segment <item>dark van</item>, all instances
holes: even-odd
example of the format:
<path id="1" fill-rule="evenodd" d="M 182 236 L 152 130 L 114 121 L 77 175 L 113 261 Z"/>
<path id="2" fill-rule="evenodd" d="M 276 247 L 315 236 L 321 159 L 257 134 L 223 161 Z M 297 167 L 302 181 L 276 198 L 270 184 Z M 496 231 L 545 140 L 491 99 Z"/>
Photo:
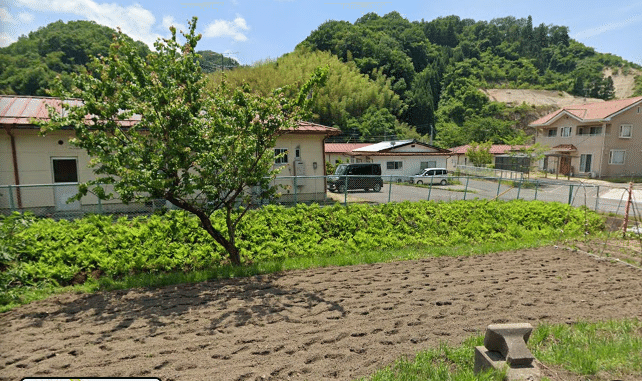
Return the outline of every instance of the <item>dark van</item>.
<path id="1" fill-rule="evenodd" d="M 343 193 L 348 189 L 361 189 L 368 191 L 371 189 L 376 192 L 380 192 L 383 186 L 383 181 L 381 177 L 381 168 L 380 164 L 368 163 L 357 163 L 355 164 L 341 164 L 337 166 L 334 175 L 328 176 L 327 185 L 328 190 L 339 193 Z"/>

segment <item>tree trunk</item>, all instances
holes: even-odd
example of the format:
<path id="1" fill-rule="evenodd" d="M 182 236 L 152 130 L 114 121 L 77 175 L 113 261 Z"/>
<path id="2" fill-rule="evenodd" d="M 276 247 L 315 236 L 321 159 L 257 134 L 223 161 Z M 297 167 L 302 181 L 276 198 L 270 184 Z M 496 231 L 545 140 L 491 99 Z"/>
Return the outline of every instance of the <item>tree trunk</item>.
<path id="1" fill-rule="evenodd" d="M 237 266 L 241 266 L 240 254 L 238 248 L 235 246 L 233 237 L 229 240 L 227 239 L 218 231 L 212 226 L 209 216 L 204 213 L 200 213 L 196 215 L 199 217 L 204 228 L 216 242 L 220 244 L 227 252 L 232 265 Z"/>
<path id="2" fill-rule="evenodd" d="M 189 212 L 195 215 L 200 219 L 203 229 L 205 229 L 212 238 L 226 250 L 231 263 L 235 266 L 241 266 L 240 252 L 234 243 L 233 230 L 229 233 L 233 235 L 229 241 L 217 230 L 213 226 L 207 213 L 187 203 L 175 198 L 170 195 L 166 195 L 165 198 L 173 204 L 180 208 Z"/>

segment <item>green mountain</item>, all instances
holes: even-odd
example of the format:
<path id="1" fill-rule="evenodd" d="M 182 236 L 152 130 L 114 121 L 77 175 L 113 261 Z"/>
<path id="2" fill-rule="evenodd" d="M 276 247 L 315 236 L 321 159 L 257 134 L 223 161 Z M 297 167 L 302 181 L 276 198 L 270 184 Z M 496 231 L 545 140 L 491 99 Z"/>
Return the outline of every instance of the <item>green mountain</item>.
<path id="1" fill-rule="evenodd" d="M 68 82 L 70 78 L 70 73 L 82 71 L 93 58 L 100 55 L 108 55 L 111 42 L 116 31 L 108 27 L 102 26 L 90 21 L 72 21 L 65 23 L 61 21 L 57 21 L 19 38 L 16 42 L 0 50 L 0 93 L 9 94 L 32 95 L 46 95 L 46 91 L 51 85 L 56 75 L 61 75 L 63 82 Z M 145 56 L 151 51 L 144 43 L 136 41 L 141 55 Z"/>
<path id="2" fill-rule="evenodd" d="M 50 88 L 56 75 L 60 75 L 64 83 L 69 83 L 71 73 L 78 72 L 86 69 L 86 65 L 92 61 L 94 57 L 108 55 L 109 48 L 116 31 L 108 27 L 97 24 L 91 21 L 71 21 L 66 23 L 62 21 L 57 21 L 19 38 L 16 42 L 4 48 L 0 48 L 0 93 L 7 94 L 32 95 L 46 95 L 46 89 Z M 200 61 L 203 72 L 212 72 L 221 68 L 221 64 L 227 69 L 239 66 L 238 62 L 228 57 L 224 57 L 219 53 L 206 50 L 198 52 L 203 56 Z M 149 48 L 144 42 L 136 41 L 140 55 L 144 57 L 151 52 Z"/>
<path id="3" fill-rule="evenodd" d="M 400 121 L 416 127 L 420 134 L 430 133 L 430 126 L 435 126 L 441 143 L 446 146 L 478 139 L 488 139 L 499 142 L 515 137 L 519 132 L 513 129 L 515 114 L 514 110 L 507 110 L 505 105 L 490 101 L 479 89 L 498 88 L 521 88 L 558 90 L 581 96 L 605 99 L 614 98 L 614 88 L 612 79 L 601 74 L 605 68 L 627 70 L 640 67 L 611 54 L 600 53 L 570 38 L 567 27 L 542 24 L 533 27 L 532 17 L 519 19 L 508 17 L 494 19 L 488 22 L 450 16 L 428 21 L 410 22 L 395 11 L 381 17 L 374 13 L 367 14 L 352 23 L 344 21 L 326 21 L 298 45 L 297 49 L 329 51 L 345 63 L 353 62 L 360 71 L 374 79 L 383 73 L 391 83 L 391 88 L 407 106 L 399 117 Z M 637 92 L 642 93 L 642 78 L 638 78 Z"/>
<path id="4" fill-rule="evenodd" d="M 209 50 L 199 51 L 197 52 L 202 56 L 199 62 L 202 69 L 204 73 L 210 73 L 221 70 L 221 66 L 225 70 L 229 70 L 240 66 L 239 62 L 234 59 L 229 57 L 225 57 L 224 54 L 218 53 Z"/>

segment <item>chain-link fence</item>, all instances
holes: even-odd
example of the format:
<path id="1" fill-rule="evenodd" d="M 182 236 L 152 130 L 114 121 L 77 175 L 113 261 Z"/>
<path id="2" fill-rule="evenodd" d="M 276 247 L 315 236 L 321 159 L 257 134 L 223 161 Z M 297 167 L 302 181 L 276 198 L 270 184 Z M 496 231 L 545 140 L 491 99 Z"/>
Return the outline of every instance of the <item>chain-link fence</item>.
<path id="1" fill-rule="evenodd" d="M 279 177 L 272 183 L 279 186 L 279 196 L 272 199 L 255 199 L 256 206 L 271 204 L 292 205 L 298 203 L 317 203 L 321 204 L 380 203 L 427 200 L 445 201 L 481 199 L 496 200 L 509 200 L 518 199 L 565 203 L 578 207 L 583 206 L 596 211 L 623 215 L 629 198 L 628 184 L 615 184 L 592 180 L 576 181 L 572 180 L 530 179 L 523 177 L 493 177 L 480 172 L 478 175 L 438 176 L 418 178 L 406 177 L 401 181 L 399 176 L 355 176 L 347 175 Z M 0 185 L 0 214 L 9 214 L 14 211 L 30 211 L 39 216 L 57 218 L 76 218 L 89 213 L 123 215 L 133 215 L 150 214 L 165 208 L 172 209 L 173 205 L 162 199 L 139 203 L 125 204 L 118 200 L 102 200 L 90 195 L 73 202 L 67 202 L 77 191 L 77 184 L 42 184 L 38 185 Z M 630 193 L 634 213 L 642 199 L 642 186 L 637 185 Z"/>

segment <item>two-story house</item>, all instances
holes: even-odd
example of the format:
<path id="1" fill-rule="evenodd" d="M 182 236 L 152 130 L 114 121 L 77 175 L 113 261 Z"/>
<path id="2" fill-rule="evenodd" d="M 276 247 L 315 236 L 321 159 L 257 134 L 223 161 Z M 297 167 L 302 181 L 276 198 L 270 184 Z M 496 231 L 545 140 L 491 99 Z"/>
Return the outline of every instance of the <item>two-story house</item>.
<path id="1" fill-rule="evenodd" d="M 536 142 L 550 148 L 540 164 L 540 168 L 549 172 L 570 175 L 594 177 L 642 176 L 642 97 L 632 98 L 580 105 L 568 106 L 534 121 L 530 126 L 537 128 Z"/>

